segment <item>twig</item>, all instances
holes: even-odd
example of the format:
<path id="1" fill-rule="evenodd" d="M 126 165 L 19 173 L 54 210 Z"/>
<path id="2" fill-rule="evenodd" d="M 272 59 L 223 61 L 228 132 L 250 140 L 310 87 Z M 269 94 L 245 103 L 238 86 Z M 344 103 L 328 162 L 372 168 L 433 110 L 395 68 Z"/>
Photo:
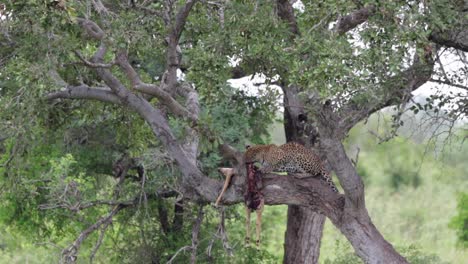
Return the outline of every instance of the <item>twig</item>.
<path id="1" fill-rule="evenodd" d="M 431 78 L 431 79 L 428 80 L 431 82 L 432 82 L 436 83 L 449 85 L 455 87 L 466 90 L 468 90 L 468 86 L 463 85 L 454 83 L 447 80 L 443 80 Z"/>
<path id="2" fill-rule="evenodd" d="M 101 228 L 99 237 L 95 245 L 95 246 L 92 251 L 90 257 L 90 263 L 93 263 L 94 257 L 101 245 L 106 231 L 111 222 L 112 221 L 107 221 L 109 222 L 106 222 L 102 228 Z"/>

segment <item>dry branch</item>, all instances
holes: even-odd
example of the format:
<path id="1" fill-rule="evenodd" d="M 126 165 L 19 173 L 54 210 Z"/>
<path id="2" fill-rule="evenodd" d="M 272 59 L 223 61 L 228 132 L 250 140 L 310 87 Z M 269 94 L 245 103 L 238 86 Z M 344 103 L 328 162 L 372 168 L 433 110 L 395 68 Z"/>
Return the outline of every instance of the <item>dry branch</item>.
<path id="1" fill-rule="evenodd" d="M 105 227 L 111 223 L 112 219 L 118 212 L 128 206 L 125 205 L 117 205 L 107 215 L 102 217 L 95 223 L 83 231 L 78 237 L 72 244 L 72 245 L 62 251 L 61 263 L 76 263 L 78 251 L 82 243 L 91 233 L 100 228 L 104 225 Z"/>

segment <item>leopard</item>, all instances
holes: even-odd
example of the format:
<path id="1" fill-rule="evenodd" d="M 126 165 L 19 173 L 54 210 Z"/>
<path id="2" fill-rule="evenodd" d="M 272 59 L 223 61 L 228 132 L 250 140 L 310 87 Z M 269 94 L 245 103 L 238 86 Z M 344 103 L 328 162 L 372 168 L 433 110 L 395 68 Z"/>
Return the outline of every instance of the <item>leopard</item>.
<path id="1" fill-rule="evenodd" d="M 338 193 L 338 190 L 336 186 L 333 182 L 329 173 L 325 168 L 319 156 L 299 143 L 293 142 L 289 142 L 279 146 L 273 144 L 263 145 L 246 146 L 245 159 L 245 163 L 258 163 L 262 166 L 258 169 L 263 173 L 279 172 L 296 173 L 303 173 L 312 175 L 313 177 L 317 177 L 326 182 L 334 192 Z"/>

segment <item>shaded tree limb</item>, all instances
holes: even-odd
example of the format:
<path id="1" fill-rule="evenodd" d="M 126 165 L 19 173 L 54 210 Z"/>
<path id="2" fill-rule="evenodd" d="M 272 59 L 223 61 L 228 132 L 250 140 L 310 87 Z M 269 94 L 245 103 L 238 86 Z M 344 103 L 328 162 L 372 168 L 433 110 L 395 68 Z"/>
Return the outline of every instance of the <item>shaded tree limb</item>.
<path id="1" fill-rule="evenodd" d="M 166 59 L 166 67 L 167 73 L 166 80 L 161 80 L 166 83 L 168 90 L 173 90 L 177 82 L 177 70 L 179 67 L 181 61 L 182 55 L 179 45 L 179 40 L 186 22 L 189 14 L 193 6 L 198 0 L 187 0 L 184 5 L 180 7 L 176 15 L 175 20 L 167 37 L 167 43 L 168 43 Z M 173 2 L 168 2 L 170 3 L 166 3 L 168 9 L 172 9 Z"/>
<path id="2" fill-rule="evenodd" d="M 441 31 L 434 31 L 429 35 L 429 40 L 440 45 L 453 48 L 464 51 L 464 52 L 468 52 L 468 31 L 465 27 L 465 29 L 456 29 Z"/>
<path id="3" fill-rule="evenodd" d="M 84 28 L 89 35 L 91 37 L 98 40 L 102 40 L 105 36 L 105 34 L 103 30 L 94 22 L 90 20 L 82 18 L 76 18 L 77 22 Z"/>
<path id="4" fill-rule="evenodd" d="M 345 16 L 343 16 L 338 19 L 336 24 L 333 30 L 334 31 L 339 34 L 343 34 L 353 29 L 363 23 L 367 21 L 368 18 L 374 14 L 375 14 L 376 10 L 376 9 L 375 5 L 369 5 L 356 10 L 349 14 Z"/>

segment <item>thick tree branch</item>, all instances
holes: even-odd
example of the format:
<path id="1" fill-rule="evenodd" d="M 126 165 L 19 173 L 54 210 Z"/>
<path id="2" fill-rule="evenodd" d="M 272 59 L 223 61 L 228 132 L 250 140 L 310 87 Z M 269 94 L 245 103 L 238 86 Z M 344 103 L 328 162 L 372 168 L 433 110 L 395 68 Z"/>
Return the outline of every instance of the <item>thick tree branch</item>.
<path id="1" fill-rule="evenodd" d="M 129 107 L 138 113 L 148 124 L 157 138 L 161 141 L 168 152 L 176 161 L 183 176 L 182 181 L 183 188 L 187 195 L 198 196 L 203 196 L 203 192 L 199 191 L 203 189 L 201 185 L 195 186 L 192 183 L 195 182 L 202 184 L 203 175 L 196 165 L 196 160 L 194 156 L 184 150 L 181 143 L 177 139 L 173 133 L 166 118 L 162 112 L 142 97 L 131 92 L 121 83 L 119 79 L 115 77 L 109 69 L 103 68 L 95 68 L 96 74 L 101 78 L 120 100 L 122 104 Z M 96 62 L 101 63 L 106 52 L 106 46 L 102 40 L 103 37 L 96 36 L 96 39 L 101 40 L 101 44 L 94 56 L 92 62 Z M 92 25 L 94 31 L 102 31 L 96 23 L 90 21 L 88 24 L 82 23 L 83 27 L 88 28 L 86 25 Z M 186 6 L 191 7 L 193 3 Z M 182 13 L 188 15 L 184 10 Z"/>
<path id="2" fill-rule="evenodd" d="M 60 98 L 67 99 L 88 99 L 117 104 L 121 104 L 120 100 L 110 89 L 106 88 L 92 88 L 86 85 L 82 85 L 78 86 L 69 86 L 62 90 L 58 91 L 52 92 L 46 95 L 47 100 L 51 100 Z"/>
<path id="3" fill-rule="evenodd" d="M 361 8 L 345 16 L 340 17 L 337 22 L 333 30 L 337 33 L 339 34 L 343 34 L 353 29 L 359 25 L 367 21 L 368 18 L 373 15 L 376 11 L 376 7 L 374 5 L 370 5 Z"/>
<path id="4" fill-rule="evenodd" d="M 265 200 L 265 204 L 270 205 L 277 205 L 282 204 L 303 206 L 315 211 L 321 212 L 335 222 L 339 222 L 344 206 L 344 196 L 334 192 L 322 181 L 313 177 L 305 177 L 302 175 L 291 174 L 287 175 L 267 174 L 262 176 L 262 190 Z M 222 199 L 222 204 L 234 204 L 243 201 L 242 193 L 237 193 L 235 188 L 230 187 Z"/>
<path id="5" fill-rule="evenodd" d="M 199 235 L 201 226 L 203 219 L 204 214 L 202 205 L 201 207 L 200 205 L 197 217 L 194 222 L 192 230 L 192 244 L 191 249 L 192 251 L 190 264 L 195 264 L 196 262 L 196 255 L 198 247 L 199 241 Z"/>

